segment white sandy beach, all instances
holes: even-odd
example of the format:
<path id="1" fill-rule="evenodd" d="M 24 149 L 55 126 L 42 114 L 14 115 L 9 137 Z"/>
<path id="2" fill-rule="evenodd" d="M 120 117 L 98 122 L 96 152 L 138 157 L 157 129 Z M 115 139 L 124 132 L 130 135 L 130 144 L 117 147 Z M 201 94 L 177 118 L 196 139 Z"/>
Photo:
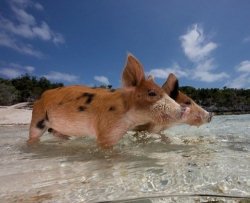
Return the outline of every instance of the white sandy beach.
<path id="1" fill-rule="evenodd" d="M 26 103 L 21 103 L 11 106 L 0 106 L 0 125 L 22 125 L 29 124 L 31 120 L 32 110 L 26 107 L 28 103 L 24 102 Z"/>

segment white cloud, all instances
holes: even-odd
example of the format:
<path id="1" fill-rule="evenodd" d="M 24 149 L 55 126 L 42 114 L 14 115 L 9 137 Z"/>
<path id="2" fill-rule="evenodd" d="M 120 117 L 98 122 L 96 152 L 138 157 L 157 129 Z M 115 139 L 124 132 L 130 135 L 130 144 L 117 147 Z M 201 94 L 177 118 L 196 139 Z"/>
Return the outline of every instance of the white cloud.
<path id="1" fill-rule="evenodd" d="M 180 38 L 182 47 L 186 55 L 191 61 L 196 62 L 201 60 L 209 56 L 212 51 L 217 48 L 217 44 L 213 42 L 209 42 L 204 34 L 203 30 L 198 24 L 194 24 L 191 28 L 188 29 L 187 33 L 181 36 Z"/>
<path id="2" fill-rule="evenodd" d="M 214 42 L 208 40 L 206 34 L 205 36 L 203 29 L 197 24 L 193 24 L 184 35 L 180 36 L 181 44 L 184 52 L 188 59 L 193 63 L 193 67 L 188 69 L 186 68 L 181 68 L 178 64 L 174 64 L 173 67 L 167 68 L 153 69 L 148 72 L 149 74 L 153 75 L 158 78 L 166 79 L 170 73 L 174 73 L 178 78 L 182 77 L 200 81 L 209 83 L 222 80 L 230 77 L 226 72 L 213 72 L 217 67 L 214 59 L 211 55 L 212 51 L 217 48 L 217 44 Z"/>
<path id="3" fill-rule="evenodd" d="M 64 43 L 65 41 L 63 35 L 52 30 L 48 24 L 44 21 L 38 22 L 34 15 L 29 12 L 27 12 L 33 8 L 42 11 L 44 7 L 39 3 L 28 0 L 10 0 L 9 2 L 10 8 L 12 12 L 12 18 L 7 18 L 0 14 L 0 20 L 1 40 L 0 45 L 13 49 L 21 53 L 29 54 L 30 55 L 37 56 L 39 51 L 35 51 L 32 55 L 33 50 L 30 45 L 25 44 L 21 41 L 21 37 L 26 39 L 31 40 L 36 38 L 45 41 L 50 41 L 56 44 Z M 6 37 L 3 39 L 3 35 Z M 38 54 L 41 55 L 41 53 Z"/>
<path id="4" fill-rule="evenodd" d="M 40 58 L 44 56 L 43 55 L 40 51 L 36 50 L 31 46 L 33 45 L 27 44 L 23 44 L 22 42 L 18 42 L 15 38 L 12 38 L 6 34 L 2 33 L 0 33 L 0 46 L 4 46 L 15 50 L 19 52 L 20 53 L 33 56 Z"/>
<path id="5" fill-rule="evenodd" d="M 214 59 L 211 58 L 206 60 L 201 61 L 198 63 L 197 64 L 195 70 L 200 71 L 208 71 L 212 70 L 216 68 L 216 65 L 214 63 Z"/>
<path id="6" fill-rule="evenodd" d="M 26 73 L 27 73 L 31 74 L 30 73 L 34 72 L 35 68 L 32 66 L 23 66 L 19 64 L 14 63 L 11 63 L 7 64 L 1 66 L 3 67 L 0 67 L 0 75 L 4 76 L 8 78 L 14 78 L 22 75 Z"/>
<path id="7" fill-rule="evenodd" d="M 109 85 L 110 84 L 108 78 L 104 76 L 94 76 L 94 79 L 97 81 L 106 85 Z"/>
<path id="8" fill-rule="evenodd" d="M 41 11 L 45 8 L 39 3 L 31 0 L 11 0 L 7 3 L 9 3 L 12 10 L 19 9 L 24 10 L 20 13 L 26 13 L 19 16 L 24 18 L 22 20 L 26 18 L 30 19 L 32 18 L 31 15 L 26 12 L 25 9 L 29 7 L 33 8 L 33 7 L 38 10 Z M 27 17 L 28 16 L 30 17 Z"/>
<path id="9" fill-rule="evenodd" d="M 236 71 L 240 73 L 241 74 L 232 81 L 226 83 L 227 86 L 233 88 L 250 88 L 250 61 L 248 60 L 244 60 L 246 61 L 243 61 L 235 67 Z"/>
<path id="10" fill-rule="evenodd" d="M 7 19 L 3 18 L 0 18 L 0 28 L 6 33 L 10 33 L 12 35 L 17 35 L 21 37 L 28 38 L 33 38 L 34 36 L 30 26 L 26 24 L 20 24 L 16 25 L 11 21 Z"/>
<path id="11" fill-rule="evenodd" d="M 17 5 L 17 3 L 13 3 L 13 1 L 9 1 L 11 2 L 11 8 L 14 13 L 17 20 L 21 23 L 29 25 L 34 25 L 36 24 L 36 20 L 35 20 L 34 16 L 30 15 L 32 14 L 27 13 L 24 7 L 23 8 L 23 4 L 18 3 Z"/>
<path id="12" fill-rule="evenodd" d="M 148 72 L 147 75 L 151 75 L 155 77 L 155 78 L 166 79 L 167 77 L 171 72 L 171 70 L 167 68 L 161 68 L 157 69 L 153 69 Z"/>
<path id="13" fill-rule="evenodd" d="M 166 79 L 170 73 L 174 73 L 178 78 L 185 77 L 189 76 L 188 75 L 188 74 L 187 70 L 181 69 L 181 68 L 178 64 L 174 64 L 173 67 L 167 68 L 151 69 L 148 73 L 147 71 L 147 75 L 153 75 L 155 78 Z"/>
<path id="14" fill-rule="evenodd" d="M 229 76 L 226 72 L 214 73 L 210 72 L 215 69 L 216 69 L 216 65 L 214 63 L 214 59 L 210 58 L 210 59 L 200 61 L 200 62 L 196 64 L 196 67 L 192 70 L 192 74 L 190 76 L 191 78 L 204 82 L 208 82 L 208 83 L 222 80 L 228 78 L 229 78 Z"/>
<path id="15" fill-rule="evenodd" d="M 195 71 L 193 77 L 191 78 L 196 79 L 197 79 L 204 82 L 210 82 L 208 83 L 212 82 L 219 81 L 229 77 L 229 75 L 228 74 L 224 72 L 218 73 L 213 73 L 206 71 Z"/>
<path id="16" fill-rule="evenodd" d="M 64 43 L 64 40 L 63 36 L 59 33 L 52 31 L 48 24 L 44 21 L 41 22 L 39 26 L 36 22 L 36 20 L 34 24 L 31 19 L 21 18 L 23 22 L 18 23 L 20 24 L 15 23 L 8 19 L 1 17 L 0 18 L 0 28 L 7 33 L 8 33 L 25 38 L 30 39 L 38 38 L 45 41 L 51 41 L 57 44 L 60 43 Z"/>
<path id="17" fill-rule="evenodd" d="M 215 42 L 209 41 L 207 36 L 205 35 L 203 30 L 202 27 L 197 24 L 193 24 L 184 35 L 180 36 L 181 44 L 184 52 L 188 59 L 193 63 L 194 67 L 194 68 L 188 70 L 188 77 L 192 79 L 198 80 L 204 82 L 213 82 L 229 78 L 228 74 L 224 72 L 221 72 L 217 73 L 213 72 L 217 67 L 214 59 L 211 55 L 212 51 L 216 49 L 218 46 Z"/>
<path id="18" fill-rule="evenodd" d="M 242 61 L 239 65 L 236 66 L 236 70 L 240 72 L 250 73 L 250 60 L 244 60 L 246 61 Z"/>
<path id="19" fill-rule="evenodd" d="M 204 82 L 213 82 L 221 80 L 229 77 L 228 73 L 223 72 L 219 73 L 212 73 L 209 71 L 215 68 L 215 66 L 212 59 L 210 60 L 211 59 L 204 61 L 202 62 L 204 63 L 198 63 L 196 67 L 192 69 L 182 69 L 179 65 L 175 64 L 173 67 L 169 68 L 154 69 L 150 70 L 147 74 L 152 75 L 157 78 L 164 79 L 166 79 L 170 73 L 174 73 L 177 77 L 178 78 L 187 78 L 197 80 Z"/>
<path id="20" fill-rule="evenodd" d="M 0 17 L 0 28 L 6 32 L 4 33 L 9 33 L 13 35 L 14 35 L 28 39 L 31 39 L 38 38 L 45 41 L 51 41 L 56 44 L 64 43 L 65 41 L 63 36 L 59 33 L 54 32 L 52 31 L 47 23 L 43 21 L 41 23 L 39 26 L 31 26 L 28 24 L 15 24 L 11 21 L 7 19 L 2 18 L 2 20 Z"/>
<path id="21" fill-rule="evenodd" d="M 20 70 L 9 68 L 1 68 L 0 71 L 0 75 L 2 75 L 8 78 L 14 78 L 20 76 L 22 74 Z"/>
<path id="22" fill-rule="evenodd" d="M 34 3 L 34 7 L 38 10 L 40 10 L 40 11 L 44 9 L 44 8 L 41 4 L 37 3 Z"/>
<path id="23" fill-rule="evenodd" d="M 50 80 L 59 81 L 73 82 L 77 82 L 78 80 L 78 76 L 76 76 L 71 74 L 58 72 L 54 71 L 49 72 L 47 75 L 45 75 L 43 76 Z"/>
<path id="24" fill-rule="evenodd" d="M 249 90 L 250 86 L 250 75 L 247 73 L 243 73 L 245 74 L 242 74 L 237 77 L 233 80 L 229 82 L 226 83 L 226 87 L 227 86 L 231 88 L 248 88 Z"/>
<path id="25" fill-rule="evenodd" d="M 30 73 L 34 72 L 35 68 L 32 66 L 26 66 L 25 69 L 26 69 L 28 73 Z"/>
<path id="26" fill-rule="evenodd" d="M 43 40 L 50 40 L 52 37 L 50 29 L 46 22 L 42 22 L 40 26 L 33 27 L 32 30 L 34 35 L 35 37 L 35 35 Z"/>
<path id="27" fill-rule="evenodd" d="M 65 42 L 65 40 L 62 34 L 58 33 L 53 33 L 53 36 L 52 41 L 56 44 L 61 44 Z"/>

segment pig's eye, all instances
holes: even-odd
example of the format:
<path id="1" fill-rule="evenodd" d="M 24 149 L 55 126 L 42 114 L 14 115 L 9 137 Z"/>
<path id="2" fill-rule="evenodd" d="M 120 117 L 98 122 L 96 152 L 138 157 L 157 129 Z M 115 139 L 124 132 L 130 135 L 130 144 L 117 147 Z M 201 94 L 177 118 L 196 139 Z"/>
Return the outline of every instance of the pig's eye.
<path id="1" fill-rule="evenodd" d="M 186 105 L 191 105 L 191 101 L 189 100 L 184 103 Z"/>
<path id="2" fill-rule="evenodd" d="M 156 92 L 153 90 L 149 90 L 148 92 L 148 96 L 155 97 L 153 96 L 157 96 Z"/>

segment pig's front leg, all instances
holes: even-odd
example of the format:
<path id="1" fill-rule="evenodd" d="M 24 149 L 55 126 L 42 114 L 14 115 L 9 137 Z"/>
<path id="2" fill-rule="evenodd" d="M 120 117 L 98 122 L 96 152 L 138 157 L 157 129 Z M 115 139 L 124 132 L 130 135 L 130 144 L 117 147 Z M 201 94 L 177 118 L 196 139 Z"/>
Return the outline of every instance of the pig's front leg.
<path id="1" fill-rule="evenodd" d="M 101 131 L 97 134 L 97 143 L 101 148 L 106 149 L 112 149 L 114 145 L 118 143 L 119 141 L 127 131 L 129 129 L 122 126 L 123 127 L 115 127 L 109 130 Z M 106 129 L 108 129 L 107 127 Z"/>
<path id="2" fill-rule="evenodd" d="M 47 128 L 46 124 L 48 120 L 48 116 L 46 111 L 44 109 L 41 101 L 36 101 L 33 107 L 31 125 L 30 123 L 29 138 L 27 141 L 27 144 L 31 145 L 32 144 L 38 143 L 40 140 L 40 138 L 44 133 L 47 129 Z"/>

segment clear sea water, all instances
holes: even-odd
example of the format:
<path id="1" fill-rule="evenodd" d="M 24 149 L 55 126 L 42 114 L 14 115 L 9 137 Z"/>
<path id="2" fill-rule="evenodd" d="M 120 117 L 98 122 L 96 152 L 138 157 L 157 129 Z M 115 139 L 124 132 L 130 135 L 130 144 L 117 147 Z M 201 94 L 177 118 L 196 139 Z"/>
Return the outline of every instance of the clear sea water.
<path id="1" fill-rule="evenodd" d="M 103 151 L 97 148 L 94 140 L 90 138 L 79 138 L 66 141 L 59 140 L 48 134 L 44 135 L 41 142 L 38 146 L 28 147 L 25 142 L 28 136 L 28 126 L 0 126 L 0 202 L 103 202 L 131 202 L 135 203 L 170 202 L 250 202 L 250 115 L 231 115 L 229 116 L 217 116 L 209 123 L 198 128 L 185 125 L 174 127 L 165 131 L 165 140 L 156 134 L 143 134 L 137 135 L 133 132 L 129 132 L 112 151 Z"/>

